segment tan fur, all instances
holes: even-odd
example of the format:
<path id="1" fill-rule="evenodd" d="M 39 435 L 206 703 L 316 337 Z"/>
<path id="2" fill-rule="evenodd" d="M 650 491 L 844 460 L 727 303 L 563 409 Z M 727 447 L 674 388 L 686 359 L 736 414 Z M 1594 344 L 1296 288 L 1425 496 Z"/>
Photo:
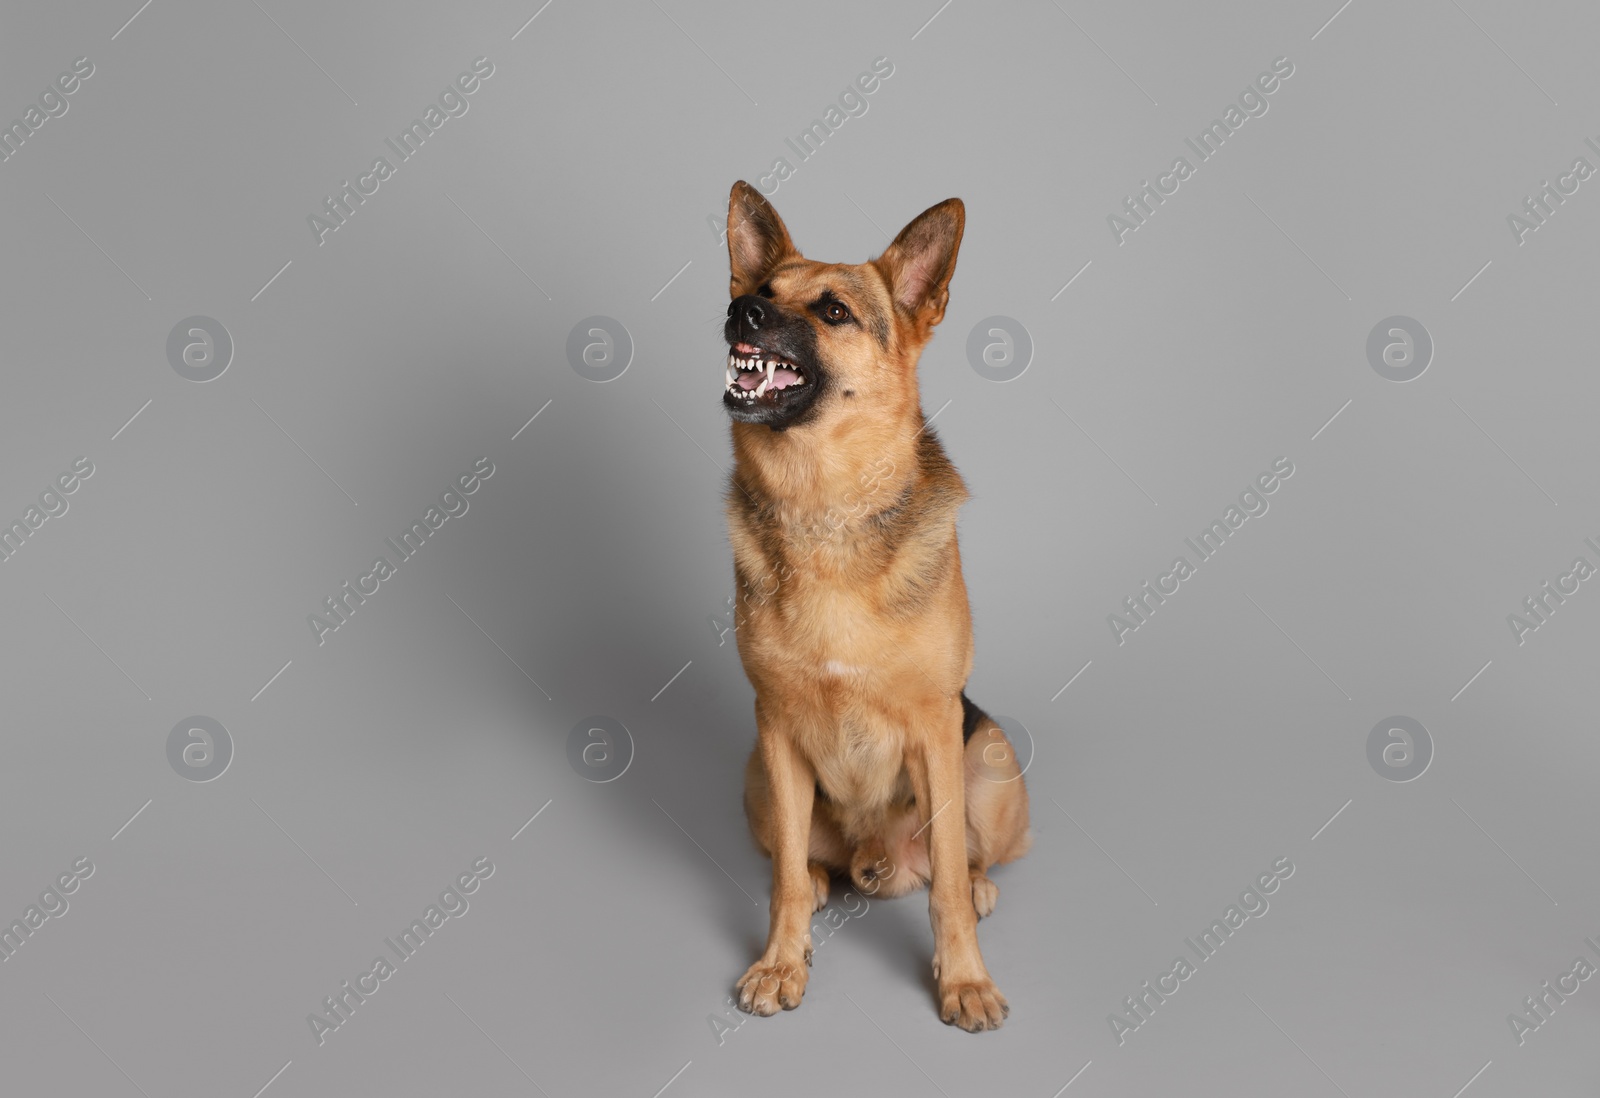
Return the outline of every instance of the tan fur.
<path id="1" fill-rule="evenodd" d="M 965 216 L 959 199 L 941 203 L 914 220 L 879 258 L 856 266 L 803 260 L 772 207 L 741 180 L 729 200 L 730 295 L 762 294 L 777 309 L 810 322 L 829 383 L 810 418 L 783 431 L 749 421 L 733 423 L 734 469 L 727 510 L 738 584 L 737 635 L 740 656 L 756 694 L 757 744 L 747 767 L 745 805 L 756 841 L 775 860 L 771 926 L 766 952 L 739 982 L 741 1008 L 765 1015 L 799 1005 L 808 976 L 811 913 L 826 902 L 828 874 L 845 875 L 867 895 L 896 896 L 929 885 L 941 1018 L 971 1031 L 998 1027 L 1010 1009 L 988 975 L 977 946 L 976 919 L 993 911 L 997 891 L 986 870 L 1024 854 L 1029 842 L 1027 793 L 1004 731 L 985 715 L 964 747 L 961 693 L 972 668 L 974 641 L 956 534 L 956 512 L 969 494 L 924 419 L 916 377 L 917 357 L 943 315 Z M 843 300 L 859 323 L 829 326 L 813 314 L 824 290 Z"/>

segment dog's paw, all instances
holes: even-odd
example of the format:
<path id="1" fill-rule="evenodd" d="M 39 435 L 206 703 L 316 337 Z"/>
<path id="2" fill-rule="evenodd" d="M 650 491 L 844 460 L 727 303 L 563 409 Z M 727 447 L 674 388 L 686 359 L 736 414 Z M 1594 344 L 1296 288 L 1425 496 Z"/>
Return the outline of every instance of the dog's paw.
<path id="1" fill-rule="evenodd" d="M 1000 1027 L 1009 1013 L 1009 1007 L 1004 997 L 989 978 L 985 977 L 978 980 L 946 983 L 941 982 L 939 990 L 941 1020 L 969 1032 L 979 1032 Z"/>
<path id="2" fill-rule="evenodd" d="M 987 917 L 993 913 L 997 902 L 999 890 L 997 885 L 991 880 L 985 876 L 974 876 L 971 881 L 973 902 L 976 913 L 979 918 Z"/>
<path id="3" fill-rule="evenodd" d="M 759 961 L 750 967 L 736 985 L 739 994 L 738 1005 L 741 1010 L 766 1017 L 775 1014 L 779 1009 L 792 1010 L 800 1005 L 808 979 L 808 971 L 805 964 Z"/>
<path id="4" fill-rule="evenodd" d="M 809 873 L 813 884 L 814 896 L 814 905 L 813 912 L 822 910 L 826 906 L 830 891 L 830 873 L 822 864 L 812 861 L 808 866 Z"/>

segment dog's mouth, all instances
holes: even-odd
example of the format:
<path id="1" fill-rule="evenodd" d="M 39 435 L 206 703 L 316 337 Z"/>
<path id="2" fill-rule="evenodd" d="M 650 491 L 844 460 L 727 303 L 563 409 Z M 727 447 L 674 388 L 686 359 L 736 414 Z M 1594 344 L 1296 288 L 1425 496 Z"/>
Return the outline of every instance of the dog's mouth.
<path id="1" fill-rule="evenodd" d="M 779 407 L 795 395 L 793 391 L 812 384 L 803 368 L 787 356 L 739 341 L 730 347 L 726 377 L 728 396 L 746 406 L 756 406 L 760 401 L 771 407 Z"/>
<path id="2" fill-rule="evenodd" d="M 779 433 L 804 422 L 814 414 L 819 396 L 826 385 L 826 374 L 811 356 L 777 348 L 794 344 L 788 339 L 773 337 L 765 347 L 749 341 L 746 333 L 729 333 L 730 337 L 723 401 L 724 407 L 736 422 L 765 426 Z"/>

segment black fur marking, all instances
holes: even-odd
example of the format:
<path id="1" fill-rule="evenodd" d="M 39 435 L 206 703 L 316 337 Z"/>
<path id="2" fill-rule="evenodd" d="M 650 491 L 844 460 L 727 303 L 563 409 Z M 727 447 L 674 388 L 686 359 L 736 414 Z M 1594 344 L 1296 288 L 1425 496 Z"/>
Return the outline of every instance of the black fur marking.
<path id="1" fill-rule="evenodd" d="M 756 537 L 766 571 L 757 576 L 747 576 L 735 565 L 741 606 L 761 606 L 774 596 L 784 580 L 794 570 L 788 562 L 784 537 L 776 517 L 775 503 L 752 477 L 742 476 L 736 471 L 731 477 L 726 498 L 745 521 L 746 526 Z"/>
<path id="2" fill-rule="evenodd" d="M 960 695 L 963 709 L 963 725 L 962 732 L 964 744 L 968 743 L 974 734 L 978 726 L 986 715 L 970 699 L 963 691 Z"/>
<path id="3" fill-rule="evenodd" d="M 911 542 L 900 552 L 912 565 L 899 567 L 897 582 L 885 591 L 885 610 L 899 620 L 910 619 L 922 613 L 947 580 L 951 559 L 950 542 L 936 548 L 920 542 Z"/>
<path id="4" fill-rule="evenodd" d="M 936 473 L 948 474 L 937 478 L 942 480 L 952 477 L 959 483 L 960 477 L 938 438 L 935 428 L 925 420 L 925 425 L 917 440 L 919 465 L 932 477 Z"/>
<path id="5" fill-rule="evenodd" d="M 885 312 L 879 305 L 880 298 L 887 298 L 891 303 L 893 299 L 892 289 L 883 274 L 873 266 L 872 270 L 878 275 L 877 281 L 883 292 L 882 294 L 864 292 L 859 295 L 865 326 L 873 335 L 880 348 L 887 350 L 889 345 L 891 312 Z"/>
<path id="6" fill-rule="evenodd" d="M 880 347 L 887 350 L 888 346 L 889 328 L 888 318 L 874 306 L 869 308 L 869 315 L 867 319 L 867 326 L 874 336 Z"/>

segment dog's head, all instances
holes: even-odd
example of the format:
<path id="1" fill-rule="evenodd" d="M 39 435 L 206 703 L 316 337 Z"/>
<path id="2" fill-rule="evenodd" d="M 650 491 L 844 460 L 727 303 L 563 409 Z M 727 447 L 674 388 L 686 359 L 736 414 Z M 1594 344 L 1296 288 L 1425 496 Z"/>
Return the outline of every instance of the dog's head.
<path id="1" fill-rule="evenodd" d="M 732 189 L 729 206 L 730 302 L 725 332 L 729 347 L 724 404 L 734 421 L 782 431 L 801 424 L 866 416 L 905 416 L 919 406 L 915 372 L 919 354 L 943 316 L 964 225 L 964 205 L 955 197 L 935 205 L 910 222 L 879 257 L 860 264 L 829 264 L 802 258 L 775 209 L 752 186 L 740 180 Z"/>

